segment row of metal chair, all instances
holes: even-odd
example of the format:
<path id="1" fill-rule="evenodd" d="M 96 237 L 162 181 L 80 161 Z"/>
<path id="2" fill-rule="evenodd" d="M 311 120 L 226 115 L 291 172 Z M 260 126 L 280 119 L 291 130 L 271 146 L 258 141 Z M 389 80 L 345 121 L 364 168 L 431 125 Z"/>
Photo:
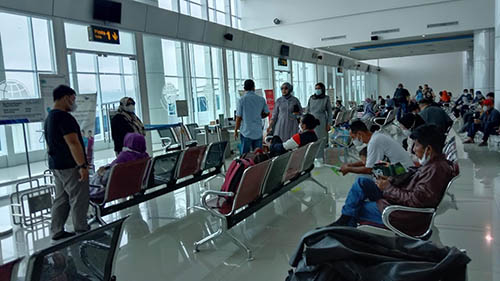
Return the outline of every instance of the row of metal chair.
<path id="1" fill-rule="evenodd" d="M 188 147 L 187 149 L 174 151 L 152 158 L 148 158 L 126 163 L 121 163 L 116 165 L 111 168 L 109 179 L 105 188 L 105 194 L 103 199 L 97 199 L 91 200 L 91 205 L 95 208 L 96 221 L 103 224 L 102 216 L 133 206 L 169 192 L 212 177 L 220 173 L 225 161 L 224 154 L 228 143 L 224 141 L 201 146 Z M 149 192 L 151 188 L 166 185 L 159 189 Z M 118 202 L 117 199 L 126 199 Z"/>
<path id="2" fill-rule="evenodd" d="M 198 126 L 195 122 L 190 124 L 180 124 L 176 126 L 166 128 L 162 128 L 157 130 L 163 145 L 166 149 L 168 151 L 181 149 L 181 144 L 184 143 L 186 147 L 195 146 L 197 143 L 196 138 Z"/>
<path id="3" fill-rule="evenodd" d="M 203 209 L 220 220 L 220 227 L 216 232 L 194 243 L 195 251 L 199 251 L 199 246 L 218 237 L 234 226 L 295 186 L 304 180 L 309 179 L 315 182 L 327 192 L 327 188 L 312 177 L 310 173 L 314 166 L 314 161 L 319 149 L 323 142 L 320 140 L 274 158 L 250 167 L 245 170 L 243 174 L 236 192 L 225 192 L 209 190 L 203 193 L 201 201 Z M 241 247 L 247 252 L 249 261 L 252 259 L 252 254 L 250 249 L 242 242 L 228 232 L 227 233 L 237 245 Z M 232 199 L 232 205 L 228 208 L 221 205 L 220 202 L 228 199 Z"/>
<path id="4" fill-rule="evenodd" d="M 338 113 L 334 123 L 334 127 L 338 127 L 342 125 L 343 124 L 347 123 L 354 118 L 356 114 L 356 110 L 354 109 L 350 109 L 352 110 L 341 111 Z"/>

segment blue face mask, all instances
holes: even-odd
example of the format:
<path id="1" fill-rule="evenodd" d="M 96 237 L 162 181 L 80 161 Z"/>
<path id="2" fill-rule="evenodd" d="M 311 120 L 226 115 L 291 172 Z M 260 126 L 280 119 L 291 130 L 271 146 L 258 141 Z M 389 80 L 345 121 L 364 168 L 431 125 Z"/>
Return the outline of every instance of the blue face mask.
<path id="1" fill-rule="evenodd" d="M 322 94 L 322 90 L 318 89 L 315 90 L 315 95 L 321 95 Z"/>

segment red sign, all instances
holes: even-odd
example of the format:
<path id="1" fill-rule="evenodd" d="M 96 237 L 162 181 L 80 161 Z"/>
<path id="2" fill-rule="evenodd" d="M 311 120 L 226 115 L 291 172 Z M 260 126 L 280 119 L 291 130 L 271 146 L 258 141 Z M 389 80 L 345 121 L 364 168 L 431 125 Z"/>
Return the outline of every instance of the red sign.
<path id="1" fill-rule="evenodd" d="M 270 112 L 269 116 L 269 120 L 271 119 L 273 110 L 274 108 L 275 103 L 274 94 L 274 90 L 270 89 L 271 90 L 264 90 L 265 94 L 266 102 L 268 106 Z"/>

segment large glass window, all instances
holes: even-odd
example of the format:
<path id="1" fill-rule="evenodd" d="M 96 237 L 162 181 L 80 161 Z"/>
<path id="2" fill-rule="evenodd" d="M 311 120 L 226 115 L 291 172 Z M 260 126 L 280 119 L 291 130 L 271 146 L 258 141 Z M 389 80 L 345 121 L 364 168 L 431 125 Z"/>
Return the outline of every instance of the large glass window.
<path id="1" fill-rule="evenodd" d="M 222 73 L 222 49 L 205 46 L 193 44 L 189 44 L 191 78 L 192 96 L 192 102 L 194 109 L 195 122 L 201 125 L 208 124 L 217 118 L 217 114 L 222 114 L 224 111 L 223 89 L 222 82 L 223 78 Z"/>
<path id="2" fill-rule="evenodd" d="M 241 52 L 227 50 L 226 52 L 228 69 L 228 76 L 230 104 L 230 111 L 231 115 L 234 115 L 238 101 L 240 97 L 240 93 L 243 89 L 243 85 L 245 80 L 250 78 L 250 65 L 249 61 L 250 57 L 249 54 Z"/>
<path id="3" fill-rule="evenodd" d="M 162 52 L 163 58 L 164 80 L 164 86 L 160 100 L 164 110 L 167 112 L 165 121 L 165 115 L 161 111 L 155 113 L 151 112 L 151 119 L 153 123 L 176 123 L 180 121 L 177 115 L 175 100 L 182 100 L 186 99 L 185 90 L 185 80 L 182 62 L 182 45 L 180 42 L 163 39 L 161 39 Z M 151 99 L 152 94 L 150 97 L 150 105 L 154 108 L 157 101 Z"/>
<path id="4" fill-rule="evenodd" d="M 273 88 L 272 81 L 272 71 L 271 58 L 267 56 L 259 55 L 252 54 L 251 58 L 252 60 L 251 67 L 252 65 L 252 77 L 254 80 L 256 85 L 256 89 L 262 89 L 264 90 Z"/>
<path id="5" fill-rule="evenodd" d="M 225 0 L 208 0 L 208 11 L 209 13 L 208 17 L 211 22 L 214 22 L 225 25 L 230 25 L 230 18 L 228 14 L 229 3 Z"/>
<path id="6" fill-rule="evenodd" d="M 206 0 L 180 0 L 180 12 L 187 15 L 202 19 L 207 19 L 206 10 Z"/>
<path id="7" fill-rule="evenodd" d="M 40 97 L 38 82 L 38 73 L 51 73 L 55 72 L 52 39 L 51 22 L 45 19 L 36 18 L 19 15 L 0 12 L 0 39 L 1 43 L 0 80 L 0 99 L 15 99 L 36 98 Z M 31 123 L 26 126 L 29 152 L 44 149 L 44 143 L 42 135 L 42 123 Z M 25 152 L 24 142 L 16 140 L 23 139 L 22 125 L 12 125 L 12 140 L 14 149 L 13 153 L 20 153 Z M 5 126 L 0 126 L 0 154 L 7 154 Z"/>
<path id="8" fill-rule="evenodd" d="M 316 66 L 315 64 L 293 61 L 292 65 L 293 83 L 295 95 L 300 101 L 303 105 L 307 105 L 308 98 L 314 93 L 314 87 L 317 82 L 316 71 Z"/>
<path id="9" fill-rule="evenodd" d="M 95 136 L 96 140 L 110 139 L 110 114 L 118 108 L 120 98 L 127 96 L 132 97 L 136 102 L 137 115 L 141 116 L 140 97 L 138 83 L 137 67 L 135 57 L 135 45 L 133 33 L 120 31 L 120 44 L 116 45 L 88 41 L 87 26 L 68 23 L 64 23 L 68 52 L 68 61 L 71 84 L 79 94 L 97 93 L 96 118 Z"/>
<path id="10" fill-rule="evenodd" d="M 242 17 L 240 0 L 230 0 L 231 10 L 231 21 L 232 27 L 236 28 L 241 29 L 241 23 Z"/>
<path id="11" fill-rule="evenodd" d="M 116 110 L 122 97 L 128 96 L 133 98 L 137 104 L 136 108 L 140 116 L 140 98 L 138 88 L 136 68 L 136 63 L 133 57 L 96 54 L 72 51 L 68 56 L 71 80 L 71 84 L 79 94 L 88 94 L 97 93 L 95 139 L 102 140 L 109 132 L 109 116 L 112 111 Z"/>

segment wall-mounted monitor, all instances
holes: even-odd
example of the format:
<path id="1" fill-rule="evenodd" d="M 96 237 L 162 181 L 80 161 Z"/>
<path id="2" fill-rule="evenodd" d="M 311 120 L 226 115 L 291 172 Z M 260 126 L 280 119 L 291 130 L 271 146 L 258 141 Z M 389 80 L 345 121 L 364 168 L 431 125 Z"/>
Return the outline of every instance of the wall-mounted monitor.
<path id="1" fill-rule="evenodd" d="M 121 23 L 121 13 L 122 3 L 118 2 L 106 0 L 94 0 L 94 4 L 93 17 L 94 19 L 117 23 Z"/>
<path id="2" fill-rule="evenodd" d="M 281 45 L 280 52 L 280 56 L 285 57 L 289 56 L 290 48 L 289 46 L 285 45 Z"/>

